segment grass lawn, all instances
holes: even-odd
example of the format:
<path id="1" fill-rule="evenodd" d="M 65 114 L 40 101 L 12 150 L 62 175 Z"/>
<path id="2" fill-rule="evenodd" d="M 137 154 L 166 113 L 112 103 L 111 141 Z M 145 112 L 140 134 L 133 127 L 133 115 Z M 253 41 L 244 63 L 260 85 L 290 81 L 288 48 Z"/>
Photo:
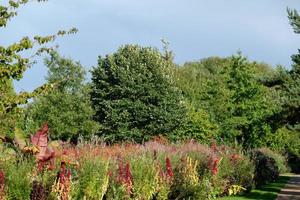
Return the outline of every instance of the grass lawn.
<path id="1" fill-rule="evenodd" d="M 244 196 L 238 197 L 231 197 L 219 198 L 219 200 L 275 200 L 277 196 L 277 195 L 280 191 L 282 187 L 283 188 L 289 179 L 290 177 L 287 175 L 283 175 L 279 177 L 279 178 L 276 182 L 268 184 L 265 186 L 264 187 L 253 190 L 249 193 Z"/>

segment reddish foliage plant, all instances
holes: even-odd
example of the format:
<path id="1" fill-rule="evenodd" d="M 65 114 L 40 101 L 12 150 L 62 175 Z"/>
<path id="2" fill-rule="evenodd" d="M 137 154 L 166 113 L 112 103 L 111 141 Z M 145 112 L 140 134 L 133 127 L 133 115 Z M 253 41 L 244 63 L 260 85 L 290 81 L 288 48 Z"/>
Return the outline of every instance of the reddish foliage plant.
<path id="1" fill-rule="evenodd" d="M 120 184 L 124 184 L 126 188 L 128 194 L 132 194 L 132 176 L 130 167 L 130 163 L 128 161 L 124 167 L 124 165 L 122 161 L 119 161 L 118 172 L 117 182 Z"/>
<path id="2" fill-rule="evenodd" d="M 60 199 L 63 200 L 67 200 L 69 199 L 69 195 L 71 191 L 71 171 L 69 168 L 68 170 L 65 162 L 62 162 L 60 171 L 58 175 L 58 190 L 60 194 Z"/>
<path id="3" fill-rule="evenodd" d="M 218 171 L 219 171 L 218 167 L 220 159 L 215 157 L 216 158 L 211 158 L 211 160 L 208 165 L 208 167 L 211 171 L 213 175 L 217 175 Z"/>
<path id="4" fill-rule="evenodd" d="M 168 177 L 172 178 L 174 174 L 172 168 L 171 162 L 168 156 L 166 159 L 166 173 Z"/>
<path id="5" fill-rule="evenodd" d="M 36 135 L 31 136 L 31 143 L 36 146 L 39 150 L 39 151 L 36 155 L 38 169 L 39 171 L 43 170 L 44 166 L 48 165 L 48 169 L 54 169 L 54 163 L 55 151 L 51 148 L 48 147 L 48 129 L 49 131 L 48 125 L 46 122 L 42 127 L 42 128 L 38 130 L 35 134 Z"/>

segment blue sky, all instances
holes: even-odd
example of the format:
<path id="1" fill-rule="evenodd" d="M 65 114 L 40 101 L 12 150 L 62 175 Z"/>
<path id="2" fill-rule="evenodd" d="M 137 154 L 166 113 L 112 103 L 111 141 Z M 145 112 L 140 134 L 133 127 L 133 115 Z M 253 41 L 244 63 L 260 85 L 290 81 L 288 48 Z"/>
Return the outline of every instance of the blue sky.
<path id="1" fill-rule="evenodd" d="M 165 37 L 170 43 L 170 48 L 175 52 L 175 62 L 181 64 L 187 61 L 196 60 L 210 56 L 229 56 L 240 50 L 251 60 L 263 61 L 272 65 L 281 64 L 290 67 L 290 56 L 298 50 L 300 42 L 300 35 L 295 35 L 288 23 L 286 8 L 290 7 L 300 10 L 300 4 L 293 0 L 183 0 L 71 0 L 50 0 L 45 3 L 31 3 L 21 8 L 18 17 L 14 18 L 6 29 L 0 29 L 0 45 L 6 45 L 18 41 L 22 36 L 43 35 L 54 33 L 60 29 L 67 29 L 71 27 L 77 27 L 80 31 L 75 35 L 69 36 L 59 39 L 54 43 L 59 45 L 61 54 L 79 61 L 88 69 L 97 64 L 97 55 L 104 55 L 114 52 L 120 45 L 131 43 L 161 48 L 161 39 Z M 26 72 L 23 79 L 15 84 L 17 90 L 31 90 L 43 83 L 46 70 L 41 61 Z"/>

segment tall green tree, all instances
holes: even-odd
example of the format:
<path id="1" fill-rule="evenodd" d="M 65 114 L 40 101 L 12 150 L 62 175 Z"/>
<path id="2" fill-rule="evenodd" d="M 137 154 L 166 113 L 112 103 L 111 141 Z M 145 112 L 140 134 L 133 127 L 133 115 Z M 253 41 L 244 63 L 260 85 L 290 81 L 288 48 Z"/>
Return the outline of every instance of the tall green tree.
<path id="1" fill-rule="evenodd" d="M 208 143 L 215 139 L 220 139 L 220 134 L 219 125 L 215 119 L 216 110 L 218 106 L 222 106 L 222 99 L 218 98 L 214 98 L 220 100 L 221 102 L 212 104 L 207 95 L 212 95 L 206 92 L 211 89 L 215 89 L 216 91 L 220 91 L 223 84 L 224 86 L 222 77 L 219 74 L 229 60 L 228 58 L 211 57 L 202 59 L 200 61 L 188 62 L 183 65 L 178 67 L 175 74 L 176 78 L 176 85 L 181 89 L 183 93 L 184 99 L 187 108 L 187 120 L 183 131 L 179 132 L 182 134 L 178 138 L 186 139 L 190 138 L 198 140 L 204 143 Z M 215 86 L 211 85 L 214 84 Z"/>
<path id="2" fill-rule="evenodd" d="M 286 117 L 287 122 L 295 128 L 300 134 L 300 50 L 298 50 L 298 54 L 292 55 L 292 62 L 293 60 L 292 68 L 288 73 L 288 75 L 285 80 L 283 84 L 283 95 L 285 96 L 283 104 L 283 111 Z M 290 24 L 291 24 L 296 34 L 300 34 L 300 17 L 297 11 L 295 10 L 288 10 L 288 15 L 290 20 Z"/>
<path id="3" fill-rule="evenodd" d="M 281 109 L 279 112 L 275 113 L 272 119 L 277 126 L 275 128 L 280 128 L 287 125 L 290 129 L 294 129 L 300 132 L 299 122 L 300 124 L 300 49 L 298 53 L 291 56 L 293 63 L 290 70 L 283 68 L 279 68 L 276 74 L 270 78 L 265 81 L 264 84 L 271 88 L 275 88 L 279 95 L 279 98 Z M 288 9 L 288 16 L 290 23 L 293 28 L 295 33 L 298 34 L 300 33 L 300 17 L 297 11 Z"/>
<path id="4" fill-rule="evenodd" d="M 232 143 L 235 139 L 246 147 L 253 147 L 266 145 L 266 139 L 272 132 L 267 119 L 277 110 L 277 106 L 273 104 L 272 97 L 267 88 L 257 81 L 254 71 L 256 67 L 257 63 L 251 63 L 245 58 L 240 55 L 232 56 L 230 64 L 222 71 L 226 81 L 226 87 L 228 91 L 228 99 L 224 99 L 224 104 L 225 111 L 223 115 L 220 112 L 223 137 L 229 139 Z"/>
<path id="5" fill-rule="evenodd" d="M 100 135 L 104 136 L 107 140 L 112 142 L 128 140 L 133 140 L 137 142 L 148 140 L 152 137 L 158 135 L 170 136 L 176 130 L 181 127 L 185 113 L 181 99 L 181 93 L 172 83 L 172 76 L 168 73 L 173 65 L 170 60 L 165 58 L 158 50 L 147 47 L 142 47 L 135 45 L 125 45 L 116 52 L 103 58 L 99 56 L 98 65 L 92 71 L 92 88 L 91 97 L 96 114 L 94 118 L 100 123 Z"/>
<path id="6" fill-rule="evenodd" d="M 198 62 L 186 63 L 179 71 L 178 81 L 177 85 L 182 89 L 187 101 L 193 109 L 189 109 L 189 115 L 191 120 L 191 124 L 189 129 L 198 132 L 198 134 L 194 133 L 194 137 L 198 135 L 200 140 L 205 141 L 205 139 L 214 137 L 219 141 L 223 141 L 231 143 L 236 140 L 246 147 L 260 146 L 266 144 L 267 138 L 272 132 L 268 123 L 268 119 L 277 107 L 273 100 L 273 92 L 268 88 L 261 84 L 260 80 L 273 73 L 272 69 L 267 65 L 259 63 L 252 63 L 240 55 L 227 58 L 212 57 Z"/>
<path id="7" fill-rule="evenodd" d="M 84 69 L 80 63 L 60 56 L 57 52 L 50 52 L 50 58 L 45 60 L 45 64 L 48 69 L 48 74 L 46 78 L 49 84 L 55 84 L 55 88 L 46 94 L 38 97 L 27 107 L 26 118 L 26 125 L 30 132 L 35 131 L 43 122 L 48 122 L 50 130 L 50 137 L 53 139 L 57 139 L 66 140 L 70 139 L 75 141 L 81 135 L 88 138 L 98 130 L 98 124 L 94 121 L 92 119 L 94 112 L 91 105 L 89 94 L 89 86 L 84 82 L 86 73 Z"/>
<path id="8" fill-rule="evenodd" d="M 23 57 L 24 53 L 27 52 L 27 54 L 36 47 L 39 50 L 31 53 L 35 56 L 39 55 L 44 52 L 49 52 L 52 48 L 47 47 L 46 44 L 55 40 L 59 36 L 76 32 L 76 28 L 69 31 L 60 31 L 56 34 L 42 37 L 38 35 L 32 38 L 24 37 L 17 42 L 6 46 L 0 46 L 0 137 L 3 141 L 10 135 L 12 135 L 18 121 L 23 108 L 19 106 L 24 104 L 31 98 L 47 90 L 48 86 L 44 85 L 31 92 L 22 92 L 18 94 L 14 92 L 13 83 L 12 85 L 13 80 L 20 80 L 23 74 L 33 63 L 30 57 Z M 5 28 L 9 21 L 11 19 L 17 15 L 17 10 L 20 6 L 28 3 L 28 0 L 10 0 L 9 2 L 0 5 L 0 28 Z"/>

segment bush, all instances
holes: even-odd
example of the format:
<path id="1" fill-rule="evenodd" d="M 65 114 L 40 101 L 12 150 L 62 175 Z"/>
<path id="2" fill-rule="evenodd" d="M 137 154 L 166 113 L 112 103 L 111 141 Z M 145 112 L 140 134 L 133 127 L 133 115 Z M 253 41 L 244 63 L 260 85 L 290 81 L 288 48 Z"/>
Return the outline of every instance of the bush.
<path id="1" fill-rule="evenodd" d="M 297 173 L 300 173 L 300 155 L 292 152 L 288 152 L 288 164 L 291 169 L 291 172 L 299 174 Z"/>
<path id="2" fill-rule="evenodd" d="M 262 152 L 266 155 L 274 159 L 276 163 L 276 164 L 278 167 L 279 173 L 285 173 L 289 172 L 289 171 L 287 163 L 287 158 L 284 156 L 278 153 L 267 148 L 261 148 L 258 150 Z"/>
<path id="3" fill-rule="evenodd" d="M 268 182 L 272 182 L 276 180 L 279 177 L 280 171 L 278 164 L 276 161 L 276 158 L 274 158 L 275 153 L 270 150 L 264 149 L 257 149 L 253 151 L 253 157 L 255 164 L 255 175 L 254 179 L 257 186 L 261 186 L 268 183 Z M 279 155 L 276 156 L 280 157 Z"/>
<path id="4" fill-rule="evenodd" d="M 223 152 L 223 158 L 219 168 L 220 168 L 220 172 L 221 180 L 226 180 L 226 185 L 224 189 L 223 190 L 227 195 L 229 191 L 229 188 L 233 186 L 233 185 L 237 185 L 243 187 L 246 191 L 250 191 L 254 186 L 254 182 L 253 182 L 255 167 L 253 162 L 249 158 L 242 154 L 232 151 L 234 152 L 227 152 L 225 155 Z"/>

